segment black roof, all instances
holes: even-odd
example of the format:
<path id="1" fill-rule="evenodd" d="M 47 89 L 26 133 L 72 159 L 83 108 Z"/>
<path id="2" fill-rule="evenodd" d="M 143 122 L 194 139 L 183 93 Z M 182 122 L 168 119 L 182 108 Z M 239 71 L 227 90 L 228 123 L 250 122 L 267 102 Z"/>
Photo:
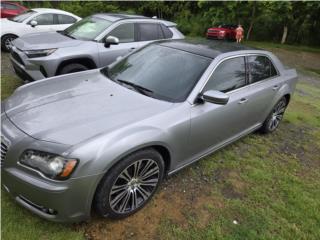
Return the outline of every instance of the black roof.
<path id="1" fill-rule="evenodd" d="M 185 39 L 181 40 L 170 40 L 162 41 L 158 42 L 158 44 L 164 46 L 173 48 L 181 50 L 199 55 L 211 58 L 214 58 L 223 53 L 235 51 L 246 50 L 255 50 L 256 48 L 249 47 L 242 44 L 227 42 L 226 42 L 219 40 L 194 39 Z"/>

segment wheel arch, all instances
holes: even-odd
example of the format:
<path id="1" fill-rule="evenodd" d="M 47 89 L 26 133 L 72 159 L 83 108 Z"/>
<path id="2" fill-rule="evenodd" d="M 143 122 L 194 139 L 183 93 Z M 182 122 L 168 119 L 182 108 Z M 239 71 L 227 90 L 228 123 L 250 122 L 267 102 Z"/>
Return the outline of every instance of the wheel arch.
<path id="1" fill-rule="evenodd" d="M 66 65 L 76 63 L 81 64 L 89 68 L 89 69 L 93 69 L 97 68 L 97 65 L 93 59 L 89 57 L 77 57 L 79 58 L 75 58 L 64 60 L 59 64 L 57 69 L 55 75 L 59 75 L 61 71 Z"/>

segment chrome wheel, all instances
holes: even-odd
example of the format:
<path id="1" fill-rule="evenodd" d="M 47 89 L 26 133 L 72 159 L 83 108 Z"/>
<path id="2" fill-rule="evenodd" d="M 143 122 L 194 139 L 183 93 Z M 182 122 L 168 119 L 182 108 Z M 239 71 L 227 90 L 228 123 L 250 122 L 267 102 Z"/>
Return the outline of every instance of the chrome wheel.
<path id="1" fill-rule="evenodd" d="M 109 196 L 110 205 L 113 211 L 120 214 L 129 213 L 133 211 L 139 207 L 145 202 L 146 202 L 155 190 L 159 182 L 160 178 L 160 170 L 157 162 L 151 159 L 144 159 L 136 161 L 122 171 L 112 186 Z"/>
<path id="2" fill-rule="evenodd" d="M 286 102 L 283 98 L 283 100 L 279 101 L 275 107 L 273 111 L 270 119 L 268 125 L 268 127 L 270 131 L 274 131 L 278 126 L 283 117 L 286 107 Z"/>

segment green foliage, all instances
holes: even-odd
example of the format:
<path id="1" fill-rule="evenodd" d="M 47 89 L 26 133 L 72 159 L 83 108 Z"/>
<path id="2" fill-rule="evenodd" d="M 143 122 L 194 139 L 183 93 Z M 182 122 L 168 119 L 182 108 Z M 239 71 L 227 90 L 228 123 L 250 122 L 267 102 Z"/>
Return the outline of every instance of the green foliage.
<path id="1" fill-rule="evenodd" d="M 215 26 L 224 23 L 242 24 L 247 32 L 251 25 L 251 31 L 248 37 L 251 40 L 280 42 L 283 32 L 284 26 L 288 27 L 288 32 L 287 41 L 289 44 L 320 45 L 320 2 L 318 1 L 256 1 L 178 1 L 174 2 L 170 1 L 108 1 L 23 1 L 23 4 L 29 7 L 49 7 L 58 8 L 69 11 L 82 17 L 95 13 L 104 12 L 120 12 L 133 13 L 145 15 L 150 17 L 155 16 L 176 22 L 183 33 L 192 36 L 203 36 L 208 27 Z"/>

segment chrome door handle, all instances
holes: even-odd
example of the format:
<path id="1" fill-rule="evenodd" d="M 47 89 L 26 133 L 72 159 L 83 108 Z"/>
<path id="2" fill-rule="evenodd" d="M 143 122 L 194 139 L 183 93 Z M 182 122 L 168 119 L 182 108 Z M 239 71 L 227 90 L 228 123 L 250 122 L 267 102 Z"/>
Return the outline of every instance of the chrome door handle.
<path id="1" fill-rule="evenodd" d="M 280 86 L 279 85 L 275 85 L 275 87 L 274 85 L 272 89 L 274 90 L 274 91 L 278 89 L 279 89 Z"/>
<path id="2" fill-rule="evenodd" d="M 237 103 L 241 104 L 245 103 L 249 100 L 246 98 L 241 98 L 239 102 Z"/>

